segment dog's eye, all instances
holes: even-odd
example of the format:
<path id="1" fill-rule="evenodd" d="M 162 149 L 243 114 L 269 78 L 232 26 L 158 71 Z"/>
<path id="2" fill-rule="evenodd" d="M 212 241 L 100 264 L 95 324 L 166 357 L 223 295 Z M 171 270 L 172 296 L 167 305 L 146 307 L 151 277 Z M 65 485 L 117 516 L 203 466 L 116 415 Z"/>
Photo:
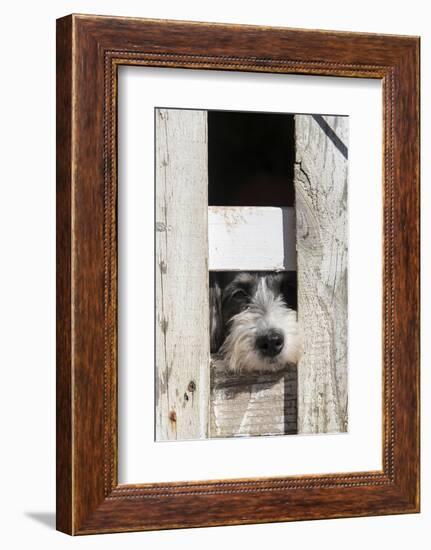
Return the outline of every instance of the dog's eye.
<path id="1" fill-rule="evenodd" d="M 248 295 L 245 290 L 241 289 L 238 289 L 234 291 L 232 295 L 232 298 L 236 300 L 243 301 L 248 299 Z"/>

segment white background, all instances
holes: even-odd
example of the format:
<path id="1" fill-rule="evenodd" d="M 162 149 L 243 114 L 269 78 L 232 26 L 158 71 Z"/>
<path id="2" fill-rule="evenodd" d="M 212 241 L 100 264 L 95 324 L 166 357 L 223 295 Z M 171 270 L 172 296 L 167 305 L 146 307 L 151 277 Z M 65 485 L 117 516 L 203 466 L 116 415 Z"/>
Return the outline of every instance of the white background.
<path id="1" fill-rule="evenodd" d="M 127 483 L 216 479 L 375 470 L 382 469 L 381 452 L 381 340 L 382 192 L 380 183 L 382 171 L 382 90 L 380 81 L 288 75 L 241 74 L 216 71 L 192 71 L 122 66 L 119 73 L 119 394 L 119 481 Z M 233 438 L 188 442 L 154 442 L 154 423 L 142 421 L 154 417 L 154 281 L 148 258 L 154 258 L 154 106 L 283 112 L 349 114 L 348 249 L 348 352 L 349 416 L 348 434 L 317 436 Z M 364 225 L 364 211 L 368 221 Z"/>
<path id="2" fill-rule="evenodd" d="M 3 5 L 0 37 L 2 41 L 2 78 L 0 109 L 2 167 L 0 213 L 1 273 L 0 296 L 2 359 L 2 378 L 0 401 L 1 435 L 1 543 L 4 548 L 30 548 L 61 549 L 66 547 L 93 548 L 204 548 L 269 547 L 355 549 L 384 546 L 393 549 L 428 548 L 431 517 L 430 438 L 431 401 L 429 364 L 431 359 L 430 338 L 424 338 L 422 348 L 423 438 L 422 515 L 335 520 L 327 521 L 99 536 L 72 539 L 54 531 L 54 401 L 55 389 L 54 352 L 55 178 L 55 18 L 71 12 L 94 13 L 345 30 L 413 34 L 422 35 L 422 125 L 422 151 L 431 149 L 430 98 L 431 31 L 425 2 L 418 0 L 347 3 L 343 0 L 284 2 L 267 1 L 263 4 L 240 1 L 221 0 L 214 2 L 152 0 L 145 3 L 131 0 L 24 2 L 18 0 Z M 424 254 L 422 263 L 423 299 L 423 334 L 430 333 L 431 221 L 429 210 L 431 205 L 430 166 L 423 154 L 422 237 Z"/>

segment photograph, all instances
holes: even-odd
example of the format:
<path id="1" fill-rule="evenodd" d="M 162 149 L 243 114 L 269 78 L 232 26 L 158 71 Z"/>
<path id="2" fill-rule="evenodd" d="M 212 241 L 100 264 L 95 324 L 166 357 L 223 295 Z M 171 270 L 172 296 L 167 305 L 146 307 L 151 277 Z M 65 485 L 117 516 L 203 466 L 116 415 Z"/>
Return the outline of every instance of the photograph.
<path id="1" fill-rule="evenodd" d="M 361 525 L 373 516 L 415 514 L 420 511 L 420 38 L 407 9 L 397 23 L 374 12 L 371 24 L 362 12 L 343 23 L 344 10 L 304 10 L 304 24 L 293 14 L 242 21 L 243 13 L 217 22 L 212 14 L 189 22 L 165 11 L 161 17 L 62 13 L 56 21 L 56 166 L 56 529 L 71 536 L 223 526 L 291 522 L 294 534 L 306 520 L 345 518 L 337 523 L 343 541 L 352 539 L 349 518 L 360 517 Z M 13 217 L 35 202 L 22 200 L 22 185 L 16 185 L 21 199 Z M 303 547 L 309 527 L 293 541 Z M 404 524 L 422 526 L 411 516 Z M 377 537 L 374 519 L 370 541 Z M 33 138 L 30 152 L 41 143 Z"/>
<path id="2" fill-rule="evenodd" d="M 182 0 L 59 0 L 39 3 L 21 0 L 2 3 L 1 168 L 1 396 L 1 546 L 6 550 L 265 550 L 284 548 L 288 550 L 422 550 L 431 547 L 431 398 L 431 270 L 431 166 L 426 152 L 431 150 L 431 5 L 422 0 L 257 2 Z"/>
<path id="3" fill-rule="evenodd" d="M 156 441 L 229 437 L 288 435 L 300 433 L 342 433 L 348 431 L 347 296 L 348 272 L 348 155 L 349 116 L 335 115 L 155 108 L 156 170 L 156 301 L 156 404 Z M 192 358 L 202 362 L 200 371 L 207 370 L 207 388 L 191 379 L 186 385 L 182 375 Z M 193 322 L 184 333 L 190 311 L 199 308 L 208 339 L 206 344 L 201 341 L 202 331 L 193 330 Z M 323 397 L 336 412 L 325 417 L 314 413 Z M 316 372 L 324 392 L 307 392 L 307 386 L 316 386 Z M 207 267 L 207 280 L 203 280 L 199 266 L 203 261 Z M 298 395 L 298 376 L 302 377 L 302 395 Z M 195 185 L 192 194 L 184 191 L 188 185 Z"/>

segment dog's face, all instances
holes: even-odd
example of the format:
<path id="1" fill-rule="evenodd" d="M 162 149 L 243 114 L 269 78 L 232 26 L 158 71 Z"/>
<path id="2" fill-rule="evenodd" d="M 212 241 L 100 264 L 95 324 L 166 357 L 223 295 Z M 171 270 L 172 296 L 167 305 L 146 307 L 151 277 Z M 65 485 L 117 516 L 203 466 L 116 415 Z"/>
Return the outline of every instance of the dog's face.
<path id="1" fill-rule="evenodd" d="M 297 364 L 301 353 L 301 339 L 299 334 L 296 310 L 296 286 L 291 274 L 285 273 L 267 273 L 242 272 L 236 273 L 212 274 L 210 281 L 211 323 L 211 353 L 217 353 L 228 368 L 235 371 L 263 371 L 283 368 L 288 364 Z"/>

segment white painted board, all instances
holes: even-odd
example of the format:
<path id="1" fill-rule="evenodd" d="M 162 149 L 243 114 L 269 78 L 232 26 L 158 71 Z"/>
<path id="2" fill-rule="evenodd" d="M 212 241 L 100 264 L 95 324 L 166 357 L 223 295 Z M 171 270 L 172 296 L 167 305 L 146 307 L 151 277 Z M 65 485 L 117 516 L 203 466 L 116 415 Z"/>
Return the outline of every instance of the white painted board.
<path id="1" fill-rule="evenodd" d="M 207 260 L 207 191 L 208 187 L 207 164 L 207 111 L 156 109 L 156 116 L 156 348 L 156 440 L 198 439 L 207 437 L 209 392 L 209 367 L 210 359 L 208 302 L 209 298 Z"/>
<path id="2" fill-rule="evenodd" d="M 240 437 L 295 434 L 297 429 L 297 370 L 293 366 L 282 372 L 247 374 L 235 375 L 225 371 L 215 361 L 212 366 L 211 377 L 210 438 L 231 437 Z"/>
<path id="3" fill-rule="evenodd" d="M 291 207 L 280 208 L 276 207 L 231 207 L 213 206 L 208 208 L 209 269 L 214 271 L 281 270 L 296 271 L 296 237 L 295 210 Z"/>
<path id="4" fill-rule="evenodd" d="M 349 118 L 344 116 L 295 115 L 296 156 L 295 174 L 298 264 L 298 312 L 304 340 L 304 355 L 298 366 L 298 432 L 303 433 L 313 433 L 346 432 L 348 427 L 347 360 L 348 305 L 347 300 L 348 239 L 347 184 Z"/>

